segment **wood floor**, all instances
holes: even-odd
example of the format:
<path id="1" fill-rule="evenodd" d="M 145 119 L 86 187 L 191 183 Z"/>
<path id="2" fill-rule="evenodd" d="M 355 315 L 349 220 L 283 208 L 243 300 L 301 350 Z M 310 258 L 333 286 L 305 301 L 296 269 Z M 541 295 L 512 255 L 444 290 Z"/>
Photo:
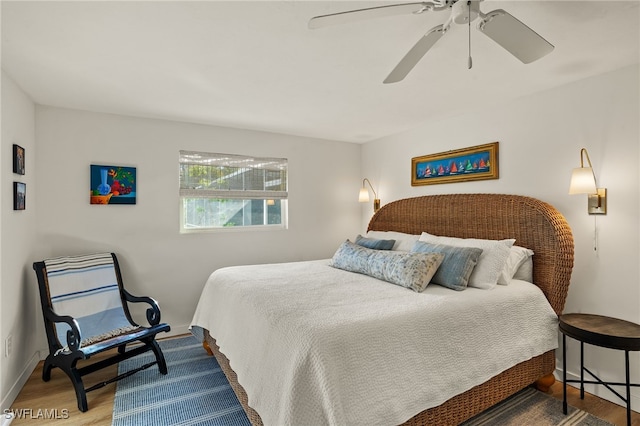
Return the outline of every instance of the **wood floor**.
<path id="1" fill-rule="evenodd" d="M 116 384 L 112 383 L 100 389 L 91 392 L 87 395 L 89 410 L 83 413 L 78 410 L 75 395 L 69 379 L 58 369 L 53 369 L 50 381 L 46 383 L 41 380 L 42 366 L 41 362 L 30 377 L 11 408 L 18 412 L 22 411 L 25 418 L 16 418 L 11 425 L 34 424 L 73 425 L 110 425 L 111 423 Z M 568 403 L 572 406 L 579 408 L 616 425 L 626 425 L 626 409 L 618 405 L 587 393 L 584 400 L 580 400 L 579 391 L 568 385 Z M 86 386 L 108 379 L 116 375 L 117 367 L 113 366 L 84 377 Z M 556 382 L 550 390 L 550 394 L 559 399 L 563 399 L 562 382 Z M 640 426 L 640 414 L 632 412 L 632 426 Z M 44 410 L 58 419 L 43 421 Z M 98 355 L 91 360 L 99 360 Z"/>
<path id="2" fill-rule="evenodd" d="M 17 415 L 10 426 L 26 424 L 81 425 L 111 425 L 112 413 L 116 384 L 112 383 L 87 394 L 89 410 L 83 413 L 78 410 L 75 394 L 70 380 L 60 369 L 54 368 L 51 373 L 51 380 L 47 382 L 42 382 L 42 368 L 43 362 L 40 362 L 28 380 L 11 407 Z M 107 380 L 117 375 L 117 364 L 84 377 L 85 387 Z M 39 420 L 44 417 L 38 418 L 38 410 L 46 410 L 55 414 L 56 420 Z M 101 354 L 91 358 L 92 362 L 105 358 L 106 356 Z M 20 414 L 24 414 L 24 418 L 19 418 Z M 114 354 L 111 350 L 108 354 Z M 79 368 L 83 365 L 78 363 Z"/>
<path id="3" fill-rule="evenodd" d="M 568 404 L 587 412 L 616 425 L 626 426 L 626 408 L 610 402 L 606 400 L 590 394 L 586 393 L 584 400 L 580 400 L 580 394 L 579 389 L 567 385 L 567 400 Z M 549 394 L 561 401 L 563 398 L 563 389 L 562 382 L 557 381 L 550 389 Z M 631 423 L 632 426 L 640 426 L 640 414 L 632 410 Z"/>

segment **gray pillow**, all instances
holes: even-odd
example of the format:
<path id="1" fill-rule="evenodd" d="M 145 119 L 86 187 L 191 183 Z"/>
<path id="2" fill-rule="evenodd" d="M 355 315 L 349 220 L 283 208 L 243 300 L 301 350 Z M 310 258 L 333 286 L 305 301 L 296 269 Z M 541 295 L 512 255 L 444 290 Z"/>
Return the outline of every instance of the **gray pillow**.
<path id="1" fill-rule="evenodd" d="M 374 250 L 363 247 L 347 240 L 338 248 L 329 265 L 339 269 L 363 274 L 407 288 L 417 292 L 424 291 L 444 258 L 441 253 L 418 253 Z"/>
<path id="2" fill-rule="evenodd" d="M 441 244 L 434 244 L 418 241 L 413 247 L 412 252 L 425 253 L 442 253 L 444 256 L 444 260 L 432 278 L 432 282 L 454 290 L 463 290 L 467 287 L 470 276 L 483 250 L 479 248 L 471 247 L 458 247 Z"/>
<path id="3" fill-rule="evenodd" d="M 391 239 L 387 240 L 381 239 L 369 238 L 358 235 L 355 240 L 355 243 L 361 246 L 372 249 L 381 250 L 391 250 L 395 244 L 395 240 Z"/>

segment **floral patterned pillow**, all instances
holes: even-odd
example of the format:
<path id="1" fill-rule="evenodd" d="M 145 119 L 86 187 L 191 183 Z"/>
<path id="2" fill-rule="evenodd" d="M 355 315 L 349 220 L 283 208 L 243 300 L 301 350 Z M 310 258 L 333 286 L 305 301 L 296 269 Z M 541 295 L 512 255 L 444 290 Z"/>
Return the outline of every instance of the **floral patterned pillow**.
<path id="1" fill-rule="evenodd" d="M 383 251 L 370 249 L 357 245 L 348 240 L 338 248 L 331 261 L 330 265 L 339 269 L 363 274 L 407 288 L 420 293 L 425 290 L 445 257 L 440 253 L 415 253 L 391 251 Z"/>

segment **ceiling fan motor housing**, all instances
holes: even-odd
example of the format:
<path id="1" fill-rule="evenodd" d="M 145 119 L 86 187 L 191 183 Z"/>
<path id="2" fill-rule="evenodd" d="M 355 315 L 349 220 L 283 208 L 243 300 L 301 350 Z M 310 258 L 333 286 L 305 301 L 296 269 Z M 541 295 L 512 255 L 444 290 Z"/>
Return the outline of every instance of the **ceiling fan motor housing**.
<path id="1" fill-rule="evenodd" d="M 476 0 L 460 0 L 455 2 L 452 6 L 452 20 L 457 24 L 467 24 L 474 21 L 478 17 L 480 13 L 480 9 L 479 5 L 480 1 Z"/>

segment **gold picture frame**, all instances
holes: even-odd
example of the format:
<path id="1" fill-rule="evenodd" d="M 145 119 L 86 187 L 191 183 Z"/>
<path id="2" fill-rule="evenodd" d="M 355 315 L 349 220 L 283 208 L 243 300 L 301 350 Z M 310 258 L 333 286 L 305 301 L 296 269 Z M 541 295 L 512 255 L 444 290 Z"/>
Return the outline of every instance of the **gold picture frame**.
<path id="1" fill-rule="evenodd" d="M 499 179 L 498 156 L 499 142 L 485 144 L 412 158 L 411 163 L 411 185 L 413 186 L 492 179 Z"/>

